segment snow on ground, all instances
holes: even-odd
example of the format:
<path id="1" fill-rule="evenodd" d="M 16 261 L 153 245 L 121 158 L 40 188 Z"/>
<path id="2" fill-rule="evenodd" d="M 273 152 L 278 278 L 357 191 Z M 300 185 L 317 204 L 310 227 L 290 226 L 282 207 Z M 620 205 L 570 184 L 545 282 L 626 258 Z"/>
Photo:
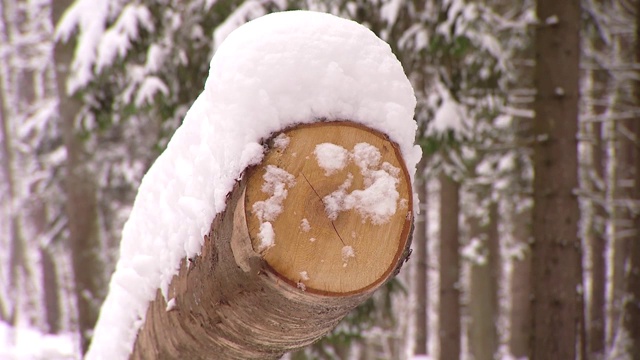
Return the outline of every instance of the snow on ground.
<path id="1" fill-rule="evenodd" d="M 7 360 L 53 360 L 76 359 L 78 350 L 76 347 L 77 339 L 75 335 L 71 334 L 61 334 L 57 335 L 43 334 L 37 329 L 25 327 L 20 327 L 14 328 L 4 322 L 0 322 L 0 359 Z"/>
<path id="2" fill-rule="evenodd" d="M 416 128 L 413 118 L 415 99 L 411 86 L 390 47 L 362 25 L 327 14 L 297 11 L 271 14 L 247 23 L 231 33 L 218 49 L 212 60 L 208 79 L 204 90 L 196 100 L 165 150 L 142 180 L 131 214 L 124 228 L 119 260 L 111 280 L 109 292 L 101 311 L 87 359 L 126 359 L 130 353 L 138 330 L 143 323 L 147 307 L 159 288 L 168 299 L 168 285 L 178 269 L 181 259 L 198 255 L 213 218 L 226 208 L 225 199 L 246 167 L 261 162 L 264 149 L 261 142 L 273 133 L 298 123 L 348 119 L 385 133 L 399 145 L 411 177 L 421 154 L 420 149 L 413 144 Z"/>

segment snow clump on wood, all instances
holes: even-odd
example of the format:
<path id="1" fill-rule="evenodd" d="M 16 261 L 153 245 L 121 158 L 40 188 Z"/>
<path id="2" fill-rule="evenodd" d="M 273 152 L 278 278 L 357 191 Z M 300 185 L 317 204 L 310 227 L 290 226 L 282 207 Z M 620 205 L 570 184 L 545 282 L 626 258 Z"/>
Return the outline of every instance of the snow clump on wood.
<path id="1" fill-rule="evenodd" d="M 277 149 L 284 151 L 288 146 L 290 142 L 290 139 L 286 134 L 282 133 L 280 134 L 274 138 L 274 147 Z"/>
<path id="2" fill-rule="evenodd" d="M 300 229 L 304 232 L 309 232 L 311 229 L 310 223 L 309 223 L 308 219 L 304 218 L 301 220 Z"/>
<path id="3" fill-rule="evenodd" d="M 325 176 L 329 176 L 343 169 L 347 164 L 349 156 L 348 150 L 341 146 L 330 143 L 324 143 L 316 145 L 314 153 L 316 157 L 319 166 L 325 170 Z"/>
<path id="4" fill-rule="evenodd" d="M 343 263 L 343 267 L 346 267 L 348 262 L 350 258 L 355 258 L 355 252 L 352 246 L 346 246 L 342 247 L 341 254 Z"/>
<path id="5" fill-rule="evenodd" d="M 283 209 L 282 205 L 288 194 L 288 188 L 295 186 L 296 182 L 294 176 L 286 171 L 274 165 L 268 165 L 263 176 L 264 181 L 261 191 L 271 196 L 263 201 L 258 201 L 253 204 L 252 208 L 252 212 L 257 216 L 260 221 L 273 221 L 282 213 Z"/>
<path id="6" fill-rule="evenodd" d="M 397 211 L 399 195 L 397 188 L 399 184 L 400 169 L 386 162 L 381 164 L 381 153 L 376 147 L 368 143 L 357 143 L 349 154 L 349 158 L 359 167 L 364 180 L 364 189 L 347 192 L 353 182 L 353 175 L 349 174 L 344 183 L 336 190 L 323 198 L 326 214 L 332 221 L 337 219 L 340 212 L 353 209 L 357 211 L 365 222 L 369 220 L 375 225 L 385 224 Z"/>
<path id="7" fill-rule="evenodd" d="M 274 246 L 275 246 L 275 233 L 272 224 L 269 222 L 261 223 L 259 232 L 258 237 L 261 241 L 258 248 L 258 252 L 263 252 Z"/>
<path id="8" fill-rule="evenodd" d="M 261 224 L 258 236 L 261 242 L 257 251 L 264 252 L 275 245 L 275 233 L 272 225 L 270 222 L 275 220 L 283 211 L 283 203 L 288 195 L 288 188 L 294 187 L 296 182 L 294 176 L 279 167 L 272 165 L 268 165 L 263 176 L 264 181 L 261 191 L 271 196 L 263 201 L 258 201 L 253 204 L 252 211 L 259 220 Z"/>

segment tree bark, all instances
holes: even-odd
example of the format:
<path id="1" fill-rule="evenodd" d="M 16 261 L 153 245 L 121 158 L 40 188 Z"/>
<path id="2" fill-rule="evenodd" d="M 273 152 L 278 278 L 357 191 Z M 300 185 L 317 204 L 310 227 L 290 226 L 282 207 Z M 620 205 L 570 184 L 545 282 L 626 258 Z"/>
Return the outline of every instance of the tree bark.
<path id="1" fill-rule="evenodd" d="M 2 145 L 3 171 L 7 184 L 7 196 L 4 200 L 9 202 L 9 232 L 8 236 L 9 242 L 9 290 L 13 295 L 14 299 L 9 301 L 7 315 L 9 322 L 15 326 L 18 320 L 24 287 L 31 277 L 26 257 L 26 247 L 19 208 L 20 198 L 18 190 L 18 177 L 16 173 L 17 160 L 13 142 L 16 136 L 9 121 L 16 112 L 10 110 L 11 103 L 17 98 L 12 72 L 8 65 L 12 62 L 11 55 L 3 55 L 1 59 L 0 72 L 0 126 L 2 133 Z M 5 25 L 2 37 L 5 46 L 9 46 L 10 36 L 9 24 L 10 14 L 7 14 L 6 3 L 1 3 L 0 8 L 0 17 Z M 22 272 L 23 278 L 19 279 Z"/>
<path id="2" fill-rule="evenodd" d="M 630 133 L 634 136 L 632 150 L 632 156 L 635 173 L 634 174 L 634 185 L 631 198 L 634 202 L 633 213 L 633 225 L 635 232 L 635 237 L 629 240 L 628 263 L 626 275 L 626 298 L 624 304 L 622 326 L 625 331 L 628 338 L 626 349 L 631 358 L 636 359 L 640 356 L 640 116 L 628 122 Z M 635 63 L 640 65 L 640 1 L 636 1 L 636 16 L 635 20 L 636 26 L 635 39 Z M 636 111 L 640 106 L 640 83 L 636 81 L 633 87 L 635 100 L 634 104 Z"/>
<path id="3" fill-rule="evenodd" d="M 534 104 L 535 115 L 534 130 L 536 142 L 534 146 L 534 190 L 532 269 L 533 299 L 532 318 L 531 359 L 576 359 L 576 348 L 580 340 L 579 327 L 583 325 L 581 306 L 581 243 L 577 236 L 579 215 L 578 203 L 574 192 L 578 185 L 577 170 L 577 146 L 578 100 L 580 3 L 576 0 L 567 1 L 537 0 L 537 13 L 541 23 L 537 28 L 535 44 L 536 60 L 534 83 L 537 91 Z"/>
<path id="4" fill-rule="evenodd" d="M 513 224 L 512 236 L 519 249 L 518 255 L 512 259 L 511 292 L 511 309 L 509 319 L 510 326 L 509 339 L 509 347 L 512 355 L 517 358 L 530 358 L 529 344 L 531 332 L 530 324 L 531 310 L 531 253 L 529 245 L 529 241 L 531 238 L 531 213 L 530 209 L 518 209 L 517 203 L 512 204 L 513 217 L 511 220 Z"/>
<path id="5" fill-rule="evenodd" d="M 440 193 L 440 285 L 439 293 L 440 297 L 439 325 L 440 359 L 445 360 L 454 360 L 460 358 L 461 350 L 460 288 L 459 226 L 460 202 L 459 198 L 460 184 L 443 173 L 440 177 L 441 188 Z"/>
<path id="6" fill-rule="evenodd" d="M 470 296 L 469 305 L 471 320 L 469 327 L 469 348 L 474 360 L 493 360 L 496 355 L 499 343 L 497 319 L 499 306 L 498 301 L 498 282 L 500 275 L 500 266 L 498 228 L 498 210 L 496 202 L 492 202 L 489 211 L 489 222 L 486 227 L 480 224 L 481 219 L 475 218 L 470 218 L 470 238 L 476 238 L 482 242 L 484 257 L 482 262 L 473 262 L 471 266 Z"/>
<path id="7" fill-rule="evenodd" d="M 58 274 L 53 255 L 50 253 L 50 249 L 41 246 L 40 251 L 40 256 L 42 272 L 43 296 L 43 300 L 45 308 L 45 313 L 47 329 L 46 328 L 47 333 L 56 334 L 61 331 L 61 324 L 60 301 L 58 279 Z"/>
<path id="8" fill-rule="evenodd" d="M 56 43 L 54 51 L 54 57 L 56 68 L 56 78 L 59 100 L 59 112 L 62 134 L 67 157 L 64 184 L 69 235 L 68 242 L 71 252 L 79 330 L 81 337 L 81 348 L 83 353 L 87 351 L 91 338 L 91 332 L 97 319 L 100 305 L 105 295 L 106 287 L 101 242 L 99 236 L 97 201 L 97 186 L 89 168 L 89 158 L 83 141 L 77 133 L 76 124 L 81 105 L 79 100 L 67 92 L 66 82 L 69 76 L 75 45 L 71 40 L 67 43 Z M 56 1 L 52 5 L 52 20 L 55 25 L 72 1 Z"/>
<path id="9" fill-rule="evenodd" d="M 351 310 L 371 296 L 373 292 L 399 271 L 409 252 L 413 208 L 411 184 L 398 148 L 383 136 L 369 129 L 344 123 L 325 123 L 295 127 L 284 132 L 286 140 L 279 136 L 267 141 L 270 148 L 261 165 L 247 170 L 228 197 L 226 209 L 214 219 L 199 256 L 182 262 L 179 272 L 168 287 L 169 305 L 160 291 L 149 306 L 144 324 L 138 333 L 131 359 L 208 359 L 214 354 L 223 359 L 276 359 L 286 352 L 311 344 L 330 331 Z M 389 163 L 374 171 L 387 171 L 398 178 L 397 190 L 399 195 L 396 211 L 388 221 L 380 223 L 365 218 L 355 209 L 341 212 L 334 218 L 326 212 L 326 197 L 351 178 L 353 182 L 348 190 L 367 187 L 366 172 L 352 162 L 344 169 L 329 175 L 313 161 L 315 145 L 327 142 L 351 149 L 358 143 L 366 142 L 379 149 L 383 162 Z M 282 183 L 288 193 L 282 203 L 283 212 L 273 219 L 261 212 L 261 202 L 269 201 L 269 174 L 276 167 L 292 176 Z M 265 247 L 261 234 L 267 221 L 275 232 L 275 244 Z"/>
<path id="10" fill-rule="evenodd" d="M 585 243 L 590 247 L 591 283 L 591 290 L 589 295 L 589 306 L 588 310 L 589 318 L 587 329 L 588 337 L 589 358 L 593 360 L 603 359 L 606 348 L 606 300 L 607 248 L 606 227 L 607 213 L 604 201 L 591 201 L 592 212 L 590 221 L 588 223 Z M 590 173 L 586 182 L 587 190 L 597 197 L 605 199 L 605 189 L 600 184 L 604 182 L 606 171 L 605 155 L 606 149 L 603 134 L 603 127 L 601 123 L 592 123 L 591 132 L 594 142 L 591 149 L 592 154 L 590 167 Z M 600 104 L 606 98 L 607 76 L 603 68 L 592 72 L 593 92 L 593 114 L 597 116 L 605 113 L 607 107 Z"/>
<path id="11" fill-rule="evenodd" d="M 427 228 L 428 224 L 428 197 L 427 184 L 425 172 L 426 164 L 426 158 L 423 158 L 418 164 L 415 183 L 416 185 L 416 192 L 420 201 L 420 214 L 416 216 L 413 240 L 415 251 L 414 257 L 416 262 L 416 273 L 415 277 L 416 295 L 416 322 L 415 355 L 424 355 L 428 354 L 428 266 L 428 232 Z"/>

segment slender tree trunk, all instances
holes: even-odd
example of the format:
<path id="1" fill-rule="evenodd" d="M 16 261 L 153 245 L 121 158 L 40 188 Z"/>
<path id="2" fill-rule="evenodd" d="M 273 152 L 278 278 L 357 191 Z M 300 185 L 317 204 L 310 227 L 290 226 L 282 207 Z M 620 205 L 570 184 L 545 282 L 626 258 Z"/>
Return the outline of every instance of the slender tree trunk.
<path id="1" fill-rule="evenodd" d="M 626 279 L 630 242 L 634 240 L 633 227 L 633 215 L 632 210 L 627 204 L 627 200 L 633 197 L 633 167 L 636 145 L 633 139 L 629 138 L 629 131 L 638 119 L 618 120 L 612 119 L 606 122 L 607 133 L 609 137 L 608 148 L 608 182 L 607 203 L 609 214 L 609 220 L 607 233 L 609 240 L 611 268 L 611 283 L 609 287 L 609 327 L 608 337 L 610 348 L 615 348 L 614 342 L 618 337 L 618 331 L 622 326 L 622 316 L 626 294 Z M 634 87 L 632 81 L 623 75 L 617 78 L 611 98 L 612 114 L 627 112 L 628 107 L 634 103 L 629 89 Z M 613 57 L 618 64 L 625 64 L 633 62 L 633 56 L 634 42 L 632 37 L 624 34 L 614 34 L 613 39 Z M 627 10 L 618 2 L 614 9 L 623 19 Z M 628 72 L 625 76 L 634 76 Z"/>
<path id="2" fill-rule="evenodd" d="M 511 204 L 513 228 L 512 234 L 515 244 L 519 249 L 517 256 L 511 259 L 512 263 L 511 288 L 511 310 L 509 318 L 510 327 L 509 338 L 509 347 L 512 355 L 517 358 L 529 358 L 530 354 L 529 347 L 529 343 L 531 332 L 530 322 L 531 310 L 531 254 L 529 243 L 531 236 L 531 213 L 530 209 L 518 209 L 517 204 Z"/>
<path id="3" fill-rule="evenodd" d="M 9 202 L 9 277 L 9 290 L 13 296 L 9 303 L 8 319 L 11 324 L 15 325 L 18 320 L 20 305 L 24 294 L 22 290 L 30 277 L 29 269 L 26 263 L 26 249 L 20 214 L 18 186 L 18 177 L 16 173 L 16 161 L 13 142 L 15 135 L 10 122 L 11 116 L 15 115 L 15 111 L 10 111 L 13 102 L 8 99 L 13 91 L 12 101 L 16 95 L 12 79 L 13 75 L 10 68 L 11 60 L 10 55 L 5 54 L 0 59 L 0 122 L 2 134 L 2 146 L 3 170 L 7 185 L 7 198 L 4 200 Z M 8 28 L 10 24 L 6 4 L 4 1 L 0 6 L 1 18 L 4 23 L 2 37 L 3 45 L 8 47 L 11 40 Z M 22 272 L 24 278 L 19 278 Z"/>
<path id="4" fill-rule="evenodd" d="M 89 168 L 89 158 L 82 140 L 78 136 L 75 124 L 80 110 L 80 101 L 67 94 L 66 86 L 75 47 L 73 41 L 65 44 L 59 42 L 55 47 L 55 59 L 59 101 L 59 112 L 64 143 L 67 156 L 64 186 L 66 197 L 66 213 L 68 221 L 69 236 L 68 241 L 71 252 L 78 317 L 78 322 L 81 338 L 81 350 L 85 353 L 91 340 L 91 331 L 95 324 L 106 289 L 104 278 L 104 266 L 101 254 L 102 250 L 99 234 L 97 204 L 97 187 Z M 52 9 L 52 20 L 55 25 L 70 4 L 70 0 L 53 2 Z"/>
<path id="5" fill-rule="evenodd" d="M 636 210 L 634 218 L 635 238 L 628 242 L 628 262 L 627 266 L 625 288 L 626 292 L 623 304 L 623 315 L 621 321 L 621 326 L 624 332 L 622 343 L 625 348 L 627 353 L 631 358 L 636 359 L 640 356 L 640 237 L 636 234 L 640 234 L 640 212 L 638 208 L 640 201 L 640 183 L 640 143 L 636 139 L 635 162 L 635 178 L 634 180 L 636 184 L 633 196 L 635 202 Z M 636 138 L 640 140 L 640 119 L 635 119 L 631 127 Z"/>
<path id="6" fill-rule="evenodd" d="M 607 217 L 606 207 L 603 201 L 591 201 L 592 213 L 586 232 L 586 244 L 590 247 L 591 283 L 591 291 L 589 295 L 589 309 L 588 336 L 589 358 L 593 360 L 603 359 L 606 348 L 606 302 L 607 244 L 605 224 Z M 606 150 L 603 136 L 602 123 L 592 123 L 591 132 L 593 140 L 589 179 L 587 179 L 587 190 L 597 198 L 605 199 L 605 189 L 601 186 L 604 182 L 606 172 L 604 155 Z M 605 99 L 606 84 L 606 74 L 601 70 L 592 74 L 593 88 L 593 101 L 597 104 Z M 600 105 L 593 105 L 593 111 L 594 116 L 604 115 L 607 107 Z"/>
<path id="7" fill-rule="evenodd" d="M 54 258 L 49 249 L 44 247 L 40 249 L 40 256 L 42 272 L 43 294 L 43 299 L 45 307 L 45 313 L 47 328 L 47 333 L 56 334 L 61 330 L 60 300 L 59 293 L 58 276 Z"/>
<path id="8" fill-rule="evenodd" d="M 579 215 L 577 198 L 574 193 L 578 186 L 577 147 L 578 102 L 580 2 L 576 0 L 565 1 L 537 0 L 537 13 L 541 23 L 537 28 L 535 44 L 536 60 L 534 83 L 537 91 L 534 104 L 535 115 L 534 128 L 536 143 L 534 147 L 534 203 L 533 218 L 532 277 L 533 290 L 531 359 L 575 359 L 583 316 L 581 309 L 581 242 L 577 236 Z"/>
<path id="9" fill-rule="evenodd" d="M 500 273 L 498 226 L 497 220 L 498 214 L 497 204 L 492 202 L 489 211 L 489 223 L 484 226 L 480 224 L 481 219 L 474 217 L 470 218 L 470 237 L 482 243 L 481 249 L 484 256 L 471 264 L 471 283 L 469 304 L 471 319 L 469 326 L 469 348 L 474 360 L 494 360 L 498 349 L 499 341 L 497 329 L 498 301 L 498 281 Z"/>
<path id="10" fill-rule="evenodd" d="M 461 328 L 460 305 L 460 268 L 459 245 L 459 223 L 460 203 L 459 196 L 460 184 L 443 173 L 440 177 L 441 188 L 440 193 L 440 296 L 439 324 L 440 360 L 455 360 L 460 358 L 461 352 Z"/>
<path id="11" fill-rule="evenodd" d="M 415 251 L 414 257 L 416 264 L 415 287 L 416 285 L 416 325 L 415 354 L 420 355 L 424 355 L 428 354 L 428 234 L 427 230 L 428 212 L 428 199 L 427 182 L 425 173 L 426 161 L 424 157 L 418 164 L 416 176 L 416 192 L 420 201 L 420 205 L 421 213 L 416 216 L 413 240 Z"/>
<path id="12" fill-rule="evenodd" d="M 591 155 L 586 171 L 584 186 L 592 199 L 587 198 L 588 218 L 584 219 L 585 226 L 585 245 L 589 247 L 590 279 L 591 286 L 588 295 L 588 306 L 587 310 L 588 320 L 587 326 L 588 360 L 603 360 L 606 352 L 607 306 L 607 257 L 608 245 L 606 233 L 607 209 L 605 201 L 606 195 L 606 141 L 602 122 L 585 123 L 585 131 L 590 139 Z M 588 74 L 590 83 L 590 91 L 586 96 L 591 102 L 589 112 L 591 116 L 598 117 L 605 115 L 608 109 L 606 105 L 609 75 L 606 68 L 600 65 L 599 59 L 605 55 L 606 44 L 599 35 L 590 37 L 589 42 L 594 58 L 593 65 L 595 69 Z M 607 2 L 599 0 L 592 4 L 596 11 L 603 13 Z"/>
<path id="13" fill-rule="evenodd" d="M 13 136 L 11 132 L 4 99 L 5 89 L 0 89 L 0 118 L 2 133 L 3 168 L 4 176 L 7 182 L 9 209 L 9 252 L 10 256 L 9 263 L 9 291 L 15 296 L 9 306 L 8 317 L 10 323 L 14 325 L 18 319 L 18 315 L 21 290 L 20 287 L 20 274 L 24 265 L 25 255 L 24 239 L 17 207 L 17 196 L 15 186 L 14 164 L 12 140 Z M 0 73 L 0 84 L 4 84 L 3 77 Z"/>
<path id="14" fill-rule="evenodd" d="M 628 127 L 633 138 L 632 152 L 633 165 L 635 171 L 634 176 L 634 185 L 631 198 L 634 202 L 633 209 L 633 225 L 635 232 L 635 236 L 629 241 L 628 264 L 626 275 L 626 296 L 623 313 L 622 326 L 626 333 L 628 340 L 626 344 L 628 354 L 634 359 L 640 358 L 640 117 L 636 117 L 635 119 L 628 121 Z M 640 65 L 640 1 L 636 1 L 636 17 L 635 21 L 636 25 L 635 42 L 635 63 Z M 634 104 L 634 111 L 640 109 L 640 83 L 636 80 L 633 87 L 635 93 Z"/>

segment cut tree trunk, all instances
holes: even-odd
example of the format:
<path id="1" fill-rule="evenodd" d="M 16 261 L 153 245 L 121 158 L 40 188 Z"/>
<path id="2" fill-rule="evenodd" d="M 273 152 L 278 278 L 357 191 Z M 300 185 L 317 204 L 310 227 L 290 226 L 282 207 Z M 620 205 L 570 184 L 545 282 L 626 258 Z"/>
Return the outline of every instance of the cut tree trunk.
<path id="1" fill-rule="evenodd" d="M 375 131 L 345 121 L 296 126 L 265 142 L 269 147 L 262 164 L 247 170 L 229 195 L 225 211 L 216 216 L 205 239 L 200 255 L 182 263 L 169 288 L 168 303 L 160 292 L 149 306 L 145 322 L 139 331 L 132 355 L 132 359 L 201 359 L 214 357 L 222 359 L 274 359 L 286 352 L 309 345 L 333 329 L 348 312 L 366 299 L 387 280 L 397 273 L 408 255 L 413 214 L 410 179 L 397 146 Z M 328 194 L 339 200 L 340 194 L 357 196 L 371 194 L 382 181 L 392 180 L 382 200 L 363 207 L 339 212 L 336 217 L 327 214 Z M 317 144 L 332 143 L 337 150 L 330 163 L 344 166 L 320 167 L 315 151 Z M 393 204 L 386 218 L 368 217 L 386 204 Z M 354 148 L 369 148 L 369 166 Z M 351 199 L 343 198 L 345 208 Z"/>

